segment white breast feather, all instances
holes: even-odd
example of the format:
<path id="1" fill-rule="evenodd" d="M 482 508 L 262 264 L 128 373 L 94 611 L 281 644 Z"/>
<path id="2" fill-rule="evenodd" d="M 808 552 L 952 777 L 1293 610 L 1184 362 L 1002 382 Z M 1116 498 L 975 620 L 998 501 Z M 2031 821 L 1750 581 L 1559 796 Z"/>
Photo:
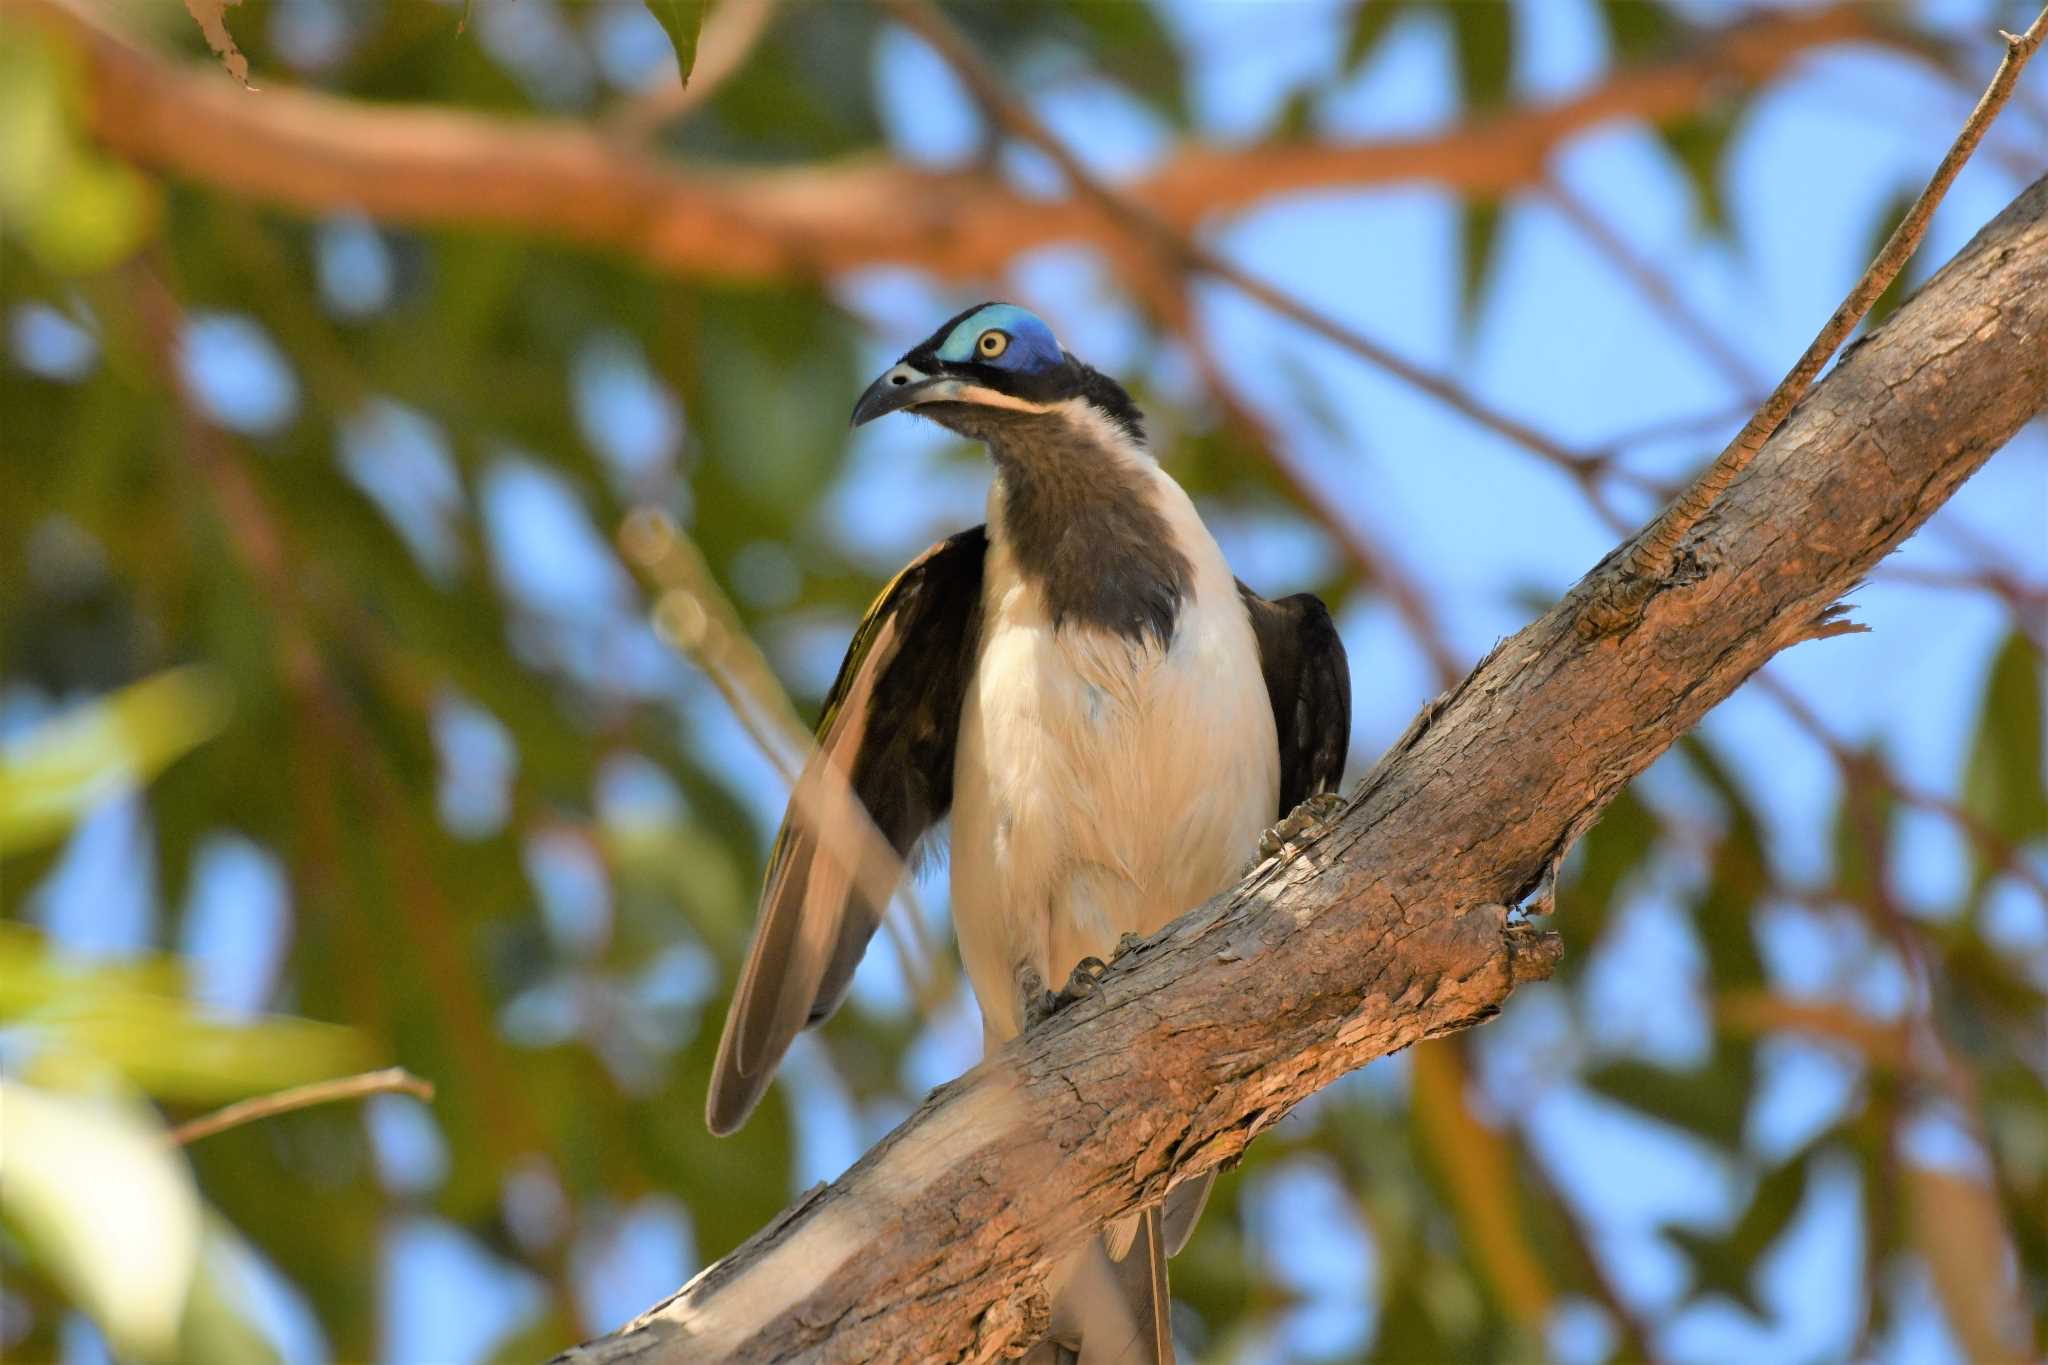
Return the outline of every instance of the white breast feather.
<path id="1" fill-rule="evenodd" d="M 952 896 L 956 931 L 991 1041 L 1017 1033 L 1016 967 L 1028 961 L 1055 990 L 1083 956 L 1108 957 L 1124 932 L 1149 933 L 1231 883 L 1277 812 L 1278 749 L 1255 640 L 1227 564 L 1183 490 L 1150 459 L 1133 452 L 1159 509 L 1195 572 L 1170 649 L 1070 624 L 1055 634 L 1039 590 L 1021 576 L 1000 535 L 1000 486 L 991 496 L 981 661 L 963 711 L 953 814 Z"/>

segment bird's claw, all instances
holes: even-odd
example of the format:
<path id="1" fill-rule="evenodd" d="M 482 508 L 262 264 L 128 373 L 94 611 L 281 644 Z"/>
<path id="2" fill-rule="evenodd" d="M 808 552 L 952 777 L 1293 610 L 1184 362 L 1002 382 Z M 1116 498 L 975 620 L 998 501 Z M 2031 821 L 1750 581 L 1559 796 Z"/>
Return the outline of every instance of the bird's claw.
<path id="1" fill-rule="evenodd" d="M 1042 978 L 1035 968 L 1025 965 L 1017 969 L 1017 982 L 1022 999 L 1026 1031 L 1046 1021 L 1069 1005 L 1094 994 L 1100 989 L 1100 979 L 1108 966 L 1100 957 L 1088 956 L 1077 962 L 1063 988 L 1056 993 L 1046 989 Z M 1125 941 L 1138 942 L 1136 935 L 1125 935 Z M 1120 940 L 1117 953 L 1124 951 L 1126 944 Z"/>
<path id="2" fill-rule="evenodd" d="M 1107 964 L 1100 958 L 1091 955 L 1083 958 L 1074 966 L 1067 982 L 1060 994 L 1062 1004 L 1096 993 L 1099 988 L 1100 978 L 1107 969 Z"/>
<path id="3" fill-rule="evenodd" d="M 1043 978 L 1035 968 L 1028 964 L 1019 964 L 1015 971 L 1015 983 L 1021 1005 L 1023 1029 L 1028 1031 L 1050 1018 L 1057 1008 L 1055 997 L 1045 986 Z"/>
<path id="4" fill-rule="evenodd" d="M 1252 867 L 1279 856 L 1291 845 L 1299 843 L 1319 832 L 1342 812 L 1346 803 L 1341 795 L 1330 791 L 1311 795 L 1294 808 L 1285 818 L 1262 834 Z"/>

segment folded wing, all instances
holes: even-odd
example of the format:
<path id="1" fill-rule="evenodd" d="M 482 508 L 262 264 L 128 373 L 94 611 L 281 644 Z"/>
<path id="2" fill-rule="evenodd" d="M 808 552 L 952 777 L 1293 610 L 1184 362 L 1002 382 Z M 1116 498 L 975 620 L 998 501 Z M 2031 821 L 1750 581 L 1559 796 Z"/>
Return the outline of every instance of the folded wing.
<path id="1" fill-rule="evenodd" d="M 911 849 L 949 810 L 961 706 L 978 647 L 986 531 L 978 526 L 932 546 L 885 587 L 859 626 L 828 698 L 817 731 L 817 749 L 799 778 L 772 853 L 756 928 L 721 1038 L 707 1102 L 707 1122 L 715 1134 L 736 1130 L 757 1103 L 798 1031 L 829 1016 L 841 1000 Z"/>
<path id="2" fill-rule="evenodd" d="M 1323 601 L 1306 592 L 1270 602 L 1240 583 L 1239 590 L 1253 625 L 1276 726 L 1280 763 L 1280 788 L 1276 819 L 1283 819 L 1311 794 L 1336 791 L 1341 781 L 1349 743 L 1351 689 L 1345 649 Z"/>

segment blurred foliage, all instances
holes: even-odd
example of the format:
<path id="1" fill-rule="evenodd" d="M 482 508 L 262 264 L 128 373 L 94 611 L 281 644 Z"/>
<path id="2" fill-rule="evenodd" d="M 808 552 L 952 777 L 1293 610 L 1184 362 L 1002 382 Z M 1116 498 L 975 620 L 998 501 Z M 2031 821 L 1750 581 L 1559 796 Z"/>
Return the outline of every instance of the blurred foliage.
<path id="1" fill-rule="evenodd" d="M 500 235 L 304 220 L 111 162 L 86 134 L 73 53 L 18 25 L 0 43 L 0 300 L 12 349 L 0 379 L 0 917 L 16 925 L 45 916 L 71 827 L 110 792 L 140 789 L 154 944 L 188 942 L 218 849 L 253 848 L 290 888 L 276 966 L 254 965 L 262 1005 L 305 1018 L 220 1021 L 159 958 L 79 965 L 14 932 L 0 937 L 0 1012 L 11 1072 L 54 1088 L 49 1132 L 150 1131 L 132 1096 L 175 1109 L 361 1065 L 397 1063 L 434 1080 L 446 1170 L 425 1181 L 392 1178 L 359 1112 L 338 1106 L 227 1133 L 156 1169 L 174 1188 L 190 1169 L 195 1239 L 245 1242 L 305 1297 L 336 1360 L 371 1359 L 382 1345 L 380 1248 L 401 1217 L 433 1216 L 544 1287 L 532 1315 L 500 1324 L 496 1352 L 524 1360 L 600 1329 L 577 1275 L 645 1195 L 676 1200 L 698 1264 L 728 1251 L 791 1198 L 799 1139 L 780 1086 L 739 1138 L 711 1140 L 699 1118 L 723 997 L 743 946 L 767 832 L 716 698 L 650 630 L 646 599 L 608 547 L 626 511 L 645 502 L 676 513 L 809 709 L 856 614 L 889 570 L 837 529 L 846 399 L 864 379 L 863 327 L 824 287 L 734 288 Z M 1902 809 L 1873 754 L 1842 791 L 1833 870 L 1815 885 L 1786 879 L 1755 797 L 1696 739 L 1614 805 L 1574 857 L 1558 899 L 1568 965 L 1494 1030 L 1438 1043 L 1331 1089 L 1250 1151 L 1174 1271 L 1182 1334 L 1204 1360 L 1258 1352 L 1316 1296 L 1266 1253 L 1259 1191 L 1306 1187 L 1371 1253 L 1356 1350 L 1383 1361 L 1538 1357 L 1562 1318 L 1593 1322 L 1591 1356 L 1657 1355 L 1660 1326 L 1702 1301 L 1768 1319 L 1770 1258 L 1823 1185 L 1845 1171 L 1863 1203 L 1862 1341 L 1888 1329 L 1908 1267 L 1925 1266 L 1959 1341 L 2009 1340 L 1986 1293 L 2013 1249 L 2038 1353 L 2048 1342 L 2048 1135 L 2040 971 L 2001 943 L 1988 907 L 2028 891 L 1978 838 L 1964 902 L 1904 915 L 1888 887 Z M 674 70 L 665 50 L 628 79 L 598 61 L 630 6 L 245 2 L 226 14 L 257 86 L 303 84 L 365 99 L 596 117 Z M 754 164 L 811 163 L 884 147 L 868 7 L 784 5 L 741 70 L 657 140 L 663 153 Z M 1611 1246 L 1508 1095 L 1542 1084 L 1657 1127 L 1733 1178 L 1741 1195 L 1722 1220 L 1662 1230 L 1685 1269 L 1676 1299 L 1647 1309 L 1616 1290 Z M 1171 128 L 1193 130 L 1184 53 L 1151 5 L 1034 0 L 958 14 L 1027 86 L 1100 80 Z M 252 1350 L 232 1283 L 201 1275 L 167 1347 L 161 1322 L 130 1325 L 69 1251 L 79 1235 L 10 1206 L 0 1346 L 12 1360 L 54 1355 L 69 1305 L 86 1308 L 124 1349 L 219 1362 Z M 1516 103 L 1516 28 L 1492 8 L 1432 0 L 1358 0 L 1344 18 L 1342 59 L 1280 100 L 1273 138 L 1315 138 L 1318 108 L 1407 25 L 1444 33 L 1464 108 L 1497 114 Z M 2018 631 L 1993 665 L 1959 785 L 1962 816 L 2036 861 L 2048 831 L 2038 654 Z M 1287 486 L 1202 395 L 1132 374 L 1160 429 L 1184 434 L 1175 472 L 1225 512 L 1304 519 Z M 1691 1044 L 1653 1047 L 1603 1027 L 1598 976 L 1620 938 L 1657 922 L 1698 948 Z M 903 1079 L 920 1021 L 862 997 L 819 1035 L 818 1061 L 871 1136 L 914 1100 Z M 1760 1146 L 1755 1116 L 1784 1050 L 1823 1051 L 1850 1076 L 1848 1098 L 1791 1152 Z M 1708 230 L 1727 231 L 1721 176 L 1752 91 L 1656 129 Z M 1509 200 L 1462 204 L 1462 300 L 1468 322 L 1510 284 L 1494 268 Z M 1654 60 L 1691 39 L 1677 6 L 1600 0 L 1612 60 Z M 1760 946 L 1761 926 L 1791 919 L 1844 943 L 1834 978 L 1800 997 Z M 1988 1174 L 1937 1169 L 1909 1154 L 1906 1133 L 1939 1120 L 1982 1147 Z M 703 6 L 648 0 L 687 70 Z M 1333 565 L 1319 588 L 1341 611 L 1378 593 L 1355 566 Z M 212 61 L 196 27 L 152 17 L 154 39 L 196 65 Z M 221 392 L 201 357 L 226 352 L 246 380 Z"/>
<path id="2" fill-rule="evenodd" d="M 103 270 L 132 254 L 155 225 L 159 201 L 157 187 L 142 175 L 97 151 L 80 132 L 78 58 L 52 39 L 10 26 L 9 41 L 0 47 L 0 220 L 6 221 L 10 237 L 55 272 L 70 273 Z"/>
<path id="3" fill-rule="evenodd" d="M 14 742 L 0 773 L 0 854 L 41 843 L 68 829 L 81 815 L 125 785 L 147 780 L 171 761 L 218 733 L 227 721 L 225 700 L 203 669 L 185 668 L 132 684 L 98 701 L 81 706 Z"/>

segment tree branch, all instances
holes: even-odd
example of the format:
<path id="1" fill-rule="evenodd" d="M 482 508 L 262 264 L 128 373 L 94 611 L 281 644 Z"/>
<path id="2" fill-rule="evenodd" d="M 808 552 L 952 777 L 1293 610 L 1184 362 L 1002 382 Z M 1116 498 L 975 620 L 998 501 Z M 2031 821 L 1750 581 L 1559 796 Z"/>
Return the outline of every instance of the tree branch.
<path id="1" fill-rule="evenodd" d="M 759 281 L 809 278 L 880 263 L 908 263 L 949 280 L 993 277 L 1020 251 L 1058 241 L 1115 244 L 1118 228 L 1096 205 L 1028 197 L 986 170 L 925 171 L 868 160 L 786 169 L 719 169 L 663 159 L 617 136 L 567 120 L 505 118 L 429 107 L 380 105 L 280 86 L 251 93 L 212 69 L 169 62 L 130 43 L 99 18 L 64 0 L 0 0 L 0 13 L 27 15 L 66 35 L 85 56 L 90 124 L 108 148 L 142 165 L 308 214 L 354 210 L 386 222 L 508 229 L 624 253 L 667 272 Z M 1604 82 L 1569 100 L 1505 111 L 1440 133 L 1335 146 L 1292 142 L 1243 148 L 1185 144 L 1151 174 L 1123 188 L 1179 229 L 1283 194 L 1420 180 L 1494 195 L 1541 183 L 1551 152 L 1578 133 L 1615 119 L 1664 122 L 1724 100 L 1731 83 L 1762 83 L 1813 48 L 1883 35 L 1868 6 L 1843 4 L 1809 13 L 1769 15 L 1730 26 L 1671 60 L 1613 71 Z"/>
<path id="2" fill-rule="evenodd" d="M 1584 480 L 1591 480 L 1596 462 L 1469 392 L 1450 375 L 1418 365 L 1324 311 L 1254 275 L 1210 249 L 1136 192 L 1122 191 L 1095 175 L 1007 83 L 999 70 L 931 0 L 877 0 L 900 23 L 918 35 L 946 61 L 993 124 L 1039 149 L 1056 165 L 1074 193 L 1076 206 L 1099 212 L 1137 248 L 1155 257 L 1168 271 L 1184 278 L 1198 272 L 1220 279 L 1269 310 L 1307 329 L 1464 415 L 1468 419 Z"/>
<path id="3" fill-rule="evenodd" d="M 1625 628 L 1633 613 L 1674 566 L 1679 546 L 1733 480 L 1739 476 L 1794 407 L 1806 395 L 1813 380 L 1915 253 L 1938 205 L 2011 94 L 2026 63 L 2048 37 L 2048 6 L 2044 6 L 2024 35 L 2001 34 L 2007 49 L 1990 83 L 1935 172 L 1846 297 L 1789 372 L 1714 462 L 1627 547 L 1625 569 L 1580 615 L 1582 634 L 1604 633 Z"/>
<path id="4" fill-rule="evenodd" d="M 1379 763 L 1336 826 L 1116 960 L 1098 990 L 941 1090 L 838 1181 L 809 1194 L 725 1260 L 620 1332 L 567 1353 L 563 1365 L 626 1361 L 994 1359 L 1028 1339 L 1051 1260 L 1107 1220 L 1159 1199 L 1174 1182 L 1235 1159 L 1249 1141 L 1311 1093 L 1371 1059 L 1490 1017 L 1518 982 L 1549 973 L 1556 940 L 1520 925 L 1505 907 L 1528 895 L 1619 789 L 1775 653 L 1823 631 L 1837 602 L 2048 400 L 2048 178 L 2031 187 L 1801 404 L 1678 547 L 1683 572 L 1648 601 L 1634 631 L 1585 641 L 1574 627 L 1584 605 L 1622 569 L 1612 553 L 1548 613 L 1497 649 Z"/>

